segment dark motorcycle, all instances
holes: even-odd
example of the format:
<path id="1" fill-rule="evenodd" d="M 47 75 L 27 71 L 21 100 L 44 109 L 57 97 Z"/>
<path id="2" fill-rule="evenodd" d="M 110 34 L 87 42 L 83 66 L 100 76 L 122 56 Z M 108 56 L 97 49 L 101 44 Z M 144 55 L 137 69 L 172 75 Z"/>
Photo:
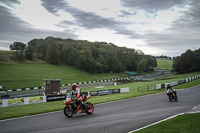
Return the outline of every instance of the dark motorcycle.
<path id="1" fill-rule="evenodd" d="M 169 98 L 169 101 L 172 102 L 173 100 L 176 101 L 178 100 L 177 94 L 175 90 L 175 89 L 172 88 L 167 90 L 167 94 Z"/>

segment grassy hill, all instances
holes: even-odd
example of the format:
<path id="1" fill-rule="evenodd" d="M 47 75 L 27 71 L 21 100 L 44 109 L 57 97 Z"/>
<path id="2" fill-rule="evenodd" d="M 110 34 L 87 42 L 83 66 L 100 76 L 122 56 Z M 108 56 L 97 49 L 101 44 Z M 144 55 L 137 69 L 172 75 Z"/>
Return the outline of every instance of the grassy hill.
<path id="1" fill-rule="evenodd" d="M 107 73 L 101 74 L 90 74 L 86 72 L 75 69 L 75 68 L 64 65 L 56 65 L 48 64 L 40 60 L 36 60 L 34 61 L 27 61 L 23 63 L 19 63 L 14 61 L 0 61 L 0 86 L 4 86 L 6 90 L 7 89 L 15 89 L 27 87 L 33 87 L 42 86 L 43 82 L 43 79 L 61 79 L 61 84 L 64 84 L 76 82 L 81 82 L 97 80 L 104 79 L 127 76 L 126 74 L 122 73 L 123 74 L 115 73 L 111 74 Z"/>
<path id="2" fill-rule="evenodd" d="M 33 87 L 42 86 L 43 82 L 43 79 L 61 79 L 61 84 L 66 84 L 76 82 L 84 82 L 96 80 L 106 79 L 119 77 L 123 77 L 127 76 L 126 74 L 122 73 L 121 74 L 117 73 L 109 74 L 110 73 L 96 74 L 90 74 L 86 72 L 78 70 L 78 69 L 64 65 L 52 65 L 40 60 L 35 60 L 33 61 L 28 61 L 21 63 L 13 61 L 0 61 L 0 86 L 4 86 L 6 90 L 7 89 L 18 89 L 28 87 Z M 158 64 L 158 68 L 165 69 L 172 69 L 172 60 L 163 60 L 157 59 Z M 10 57 L 13 55 L 13 51 L 0 51 L 1 58 L 5 58 Z"/>
<path id="3" fill-rule="evenodd" d="M 172 68 L 173 62 L 173 60 L 161 59 L 157 59 L 157 68 L 164 69 L 174 69 Z"/>

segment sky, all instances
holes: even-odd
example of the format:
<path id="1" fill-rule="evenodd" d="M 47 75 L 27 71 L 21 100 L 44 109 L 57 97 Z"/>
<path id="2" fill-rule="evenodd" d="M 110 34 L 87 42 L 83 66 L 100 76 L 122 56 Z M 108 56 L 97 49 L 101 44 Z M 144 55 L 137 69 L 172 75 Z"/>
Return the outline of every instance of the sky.
<path id="1" fill-rule="evenodd" d="M 112 43 L 120 47 L 125 47 L 140 50 L 145 54 L 156 56 L 165 55 L 172 57 L 179 56 L 187 50 L 189 49 L 196 50 L 200 48 L 200 0 L 0 0 L 0 50 L 9 50 L 9 46 L 14 42 L 22 42 L 27 44 L 30 40 L 35 39 L 45 38 L 49 36 L 63 38 L 69 38 L 77 40 L 87 40 L 93 42 L 97 41 L 102 42 Z"/>

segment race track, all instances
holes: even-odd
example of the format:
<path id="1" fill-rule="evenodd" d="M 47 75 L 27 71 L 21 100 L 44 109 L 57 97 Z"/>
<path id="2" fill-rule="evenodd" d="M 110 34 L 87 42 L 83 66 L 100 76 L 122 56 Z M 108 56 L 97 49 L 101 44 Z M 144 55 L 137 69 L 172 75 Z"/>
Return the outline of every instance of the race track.
<path id="1" fill-rule="evenodd" d="M 9 120 L 0 121 L 0 133 L 11 133 L 15 132 L 24 133 L 40 133 L 38 132 L 47 133 L 65 133 L 76 133 L 80 132 L 85 133 L 126 133 L 142 127 L 147 125 L 161 120 L 176 114 L 190 111 L 194 107 L 200 105 L 200 85 L 197 86 L 192 88 L 181 90 L 177 90 L 178 96 L 178 102 L 169 102 L 168 98 L 165 93 L 162 93 L 145 96 L 112 102 L 101 104 L 95 105 L 95 109 L 92 115 L 81 114 L 75 115 L 71 118 L 66 118 L 63 113 L 63 111 L 59 111 L 51 113 L 44 114 L 27 117 Z"/>

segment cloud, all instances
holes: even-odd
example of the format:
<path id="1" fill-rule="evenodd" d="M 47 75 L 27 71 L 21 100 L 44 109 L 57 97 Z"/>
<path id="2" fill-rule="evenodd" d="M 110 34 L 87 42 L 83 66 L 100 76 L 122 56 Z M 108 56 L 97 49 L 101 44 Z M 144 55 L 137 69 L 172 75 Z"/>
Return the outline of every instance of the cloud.
<path id="1" fill-rule="evenodd" d="M 184 4 L 188 1 L 186 0 L 172 0 L 174 1 L 170 0 L 120 0 L 120 1 L 123 6 L 131 8 L 135 10 L 138 9 L 140 10 L 144 10 L 150 13 L 154 13 L 160 10 L 165 10 L 170 8 L 174 6 L 179 6 L 186 5 Z"/>
<path id="2" fill-rule="evenodd" d="M 65 27 L 67 26 L 65 25 L 76 25 L 82 28 L 85 28 L 86 30 L 91 29 L 105 28 L 110 30 L 115 31 L 116 34 L 120 34 L 127 35 L 131 37 L 135 37 L 139 35 L 134 34 L 134 31 L 128 30 L 125 25 L 126 25 L 130 24 L 128 23 L 117 21 L 113 18 L 106 18 L 97 14 L 93 12 L 89 12 L 83 11 L 77 8 L 70 6 L 69 5 L 67 2 L 61 0 L 57 2 L 53 1 L 53 0 L 49 2 L 49 1 L 42 0 L 43 3 L 42 4 L 49 12 L 54 14 L 57 15 L 57 13 L 61 10 L 67 12 L 71 14 L 75 20 L 74 22 L 66 20 L 61 22 L 58 26 Z M 125 11 L 121 11 L 124 12 L 125 14 Z M 63 6 L 60 6 L 61 5 Z"/>
<path id="3" fill-rule="evenodd" d="M 5 4 L 5 5 L 13 7 L 15 4 L 19 4 L 22 3 L 18 0 L 1 0 L 1 3 Z"/>
<path id="4" fill-rule="evenodd" d="M 7 47 L 7 49 L 9 49 L 9 45 L 15 41 L 20 41 L 25 43 L 35 38 L 44 38 L 48 36 L 62 37 L 67 38 L 77 38 L 77 35 L 73 34 L 73 31 L 69 32 L 70 31 L 69 29 L 67 33 L 66 31 L 60 32 L 52 30 L 47 30 L 37 29 L 33 27 L 33 26 L 26 22 L 25 22 L 13 14 L 12 14 L 10 9 L 9 9 L 4 6 L 0 5 L 0 14 L 1 18 L 0 23 L 0 32 L 3 34 L 0 34 L 0 38 L 2 39 L 0 42 L 0 46 L 3 47 Z M 15 1 L 12 2 L 14 3 L 8 2 L 3 4 L 10 5 L 19 4 Z"/>
<path id="5" fill-rule="evenodd" d="M 67 2 L 63 0 L 41 0 L 42 4 L 42 6 L 46 8 L 49 12 L 54 14 L 55 15 L 59 15 L 55 13 L 59 12 L 58 11 L 66 8 L 69 7 Z"/>
<path id="6" fill-rule="evenodd" d="M 104 41 L 113 43 L 119 46 L 123 46 L 136 49 L 140 49 L 146 53 L 155 55 L 157 54 L 170 55 L 174 56 L 179 55 L 189 49 L 198 49 L 200 41 L 200 20 L 199 16 L 200 12 L 200 1 L 194 0 L 125 0 L 113 0 L 107 1 L 95 0 L 97 1 L 89 0 L 42 0 L 27 1 L 15 0 L 1 0 L 0 5 L 0 14 L 1 18 L 0 23 L 0 35 L 0 47 L 7 45 L 11 42 L 18 41 L 27 42 L 34 38 L 46 38 L 47 36 L 51 36 L 65 38 L 80 39 L 92 41 Z"/>
<path id="7" fill-rule="evenodd" d="M 167 29 L 161 33 L 150 33 L 145 35 L 146 41 L 148 45 L 148 47 L 156 47 L 165 50 L 165 54 L 168 55 L 179 55 L 184 52 L 188 49 L 194 50 L 200 48 L 200 20 L 199 16 L 200 12 L 200 1 L 192 1 L 188 4 L 188 8 L 190 8 L 186 11 L 182 11 L 182 13 L 183 15 L 178 18 L 179 19 L 174 20 L 170 28 Z"/>

